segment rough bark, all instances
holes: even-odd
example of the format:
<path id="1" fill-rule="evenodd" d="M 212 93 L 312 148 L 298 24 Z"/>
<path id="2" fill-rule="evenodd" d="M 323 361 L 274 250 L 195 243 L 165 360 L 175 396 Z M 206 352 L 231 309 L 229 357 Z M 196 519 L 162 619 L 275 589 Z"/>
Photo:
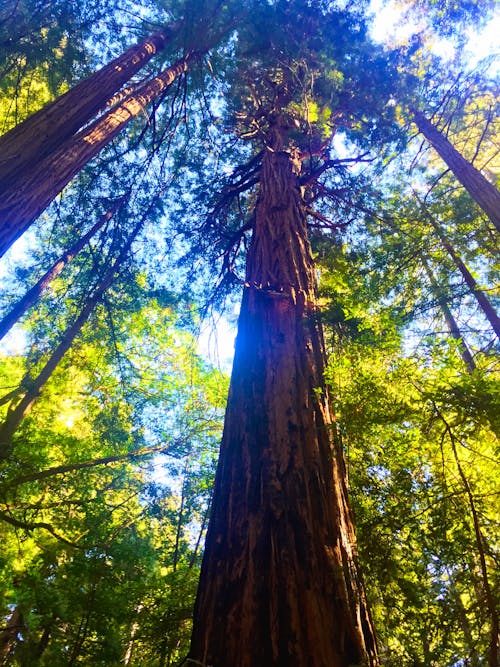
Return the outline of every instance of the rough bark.
<path id="1" fill-rule="evenodd" d="M 89 231 L 84 235 L 53 264 L 37 282 L 33 287 L 28 290 L 25 294 L 3 318 L 0 322 L 0 340 L 7 334 L 12 327 L 37 301 L 42 293 L 61 272 L 66 265 L 81 251 L 90 240 L 104 225 L 114 214 L 124 200 L 125 199 L 121 198 L 115 202 L 112 208 L 102 215 Z"/>
<path id="2" fill-rule="evenodd" d="M 426 117 L 423 113 L 415 109 L 410 109 L 419 130 L 434 148 L 458 180 L 465 188 L 470 195 L 493 222 L 498 231 L 500 231 L 500 192 L 469 162 L 458 152 L 448 140 Z"/>
<path id="3" fill-rule="evenodd" d="M 43 388 L 59 364 L 106 291 L 111 285 L 118 271 L 128 255 L 133 242 L 144 225 L 149 213 L 159 197 L 155 198 L 134 228 L 118 256 L 106 272 L 96 288 L 86 302 L 75 321 L 64 333 L 59 343 L 37 376 L 30 381 L 25 393 L 18 403 L 9 407 L 5 420 L 0 427 L 0 460 L 8 458 L 13 450 L 13 436 L 21 423 L 39 397 Z"/>
<path id="4" fill-rule="evenodd" d="M 180 75 L 186 71 L 192 56 L 187 55 L 141 86 L 119 104 L 89 126 L 69 139 L 45 159 L 32 167 L 24 176 L 20 182 L 0 193 L 0 257 L 40 214 L 76 174 L 111 141 L 120 133 L 123 128 Z"/>
<path id="5" fill-rule="evenodd" d="M 306 230 L 306 221 L 293 157 L 274 141 L 274 151 L 265 151 L 253 239 L 250 247 L 226 417 L 195 612 L 189 663 L 220 667 L 346 667 L 354 665 L 377 665 L 375 640 L 357 569 L 353 527 L 348 505 L 344 462 L 335 431 L 323 375 L 325 358 L 322 334 L 315 306 L 315 272 Z"/>
<path id="6" fill-rule="evenodd" d="M 110 97 L 115 93 L 157 53 L 165 47 L 171 28 L 163 32 L 155 32 L 137 45 L 133 46 L 100 70 L 83 80 L 57 99 L 50 103 L 0 138 L 0 192 L 14 183 L 19 174 L 36 164 L 95 117 L 96 113 L 104 108 Z"/>

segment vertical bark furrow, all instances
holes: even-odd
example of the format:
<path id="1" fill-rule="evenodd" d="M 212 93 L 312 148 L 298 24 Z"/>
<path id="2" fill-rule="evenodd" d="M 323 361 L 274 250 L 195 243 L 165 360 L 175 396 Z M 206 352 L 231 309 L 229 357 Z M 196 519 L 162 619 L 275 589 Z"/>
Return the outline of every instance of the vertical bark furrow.
<path id="1" fill-rule="evenodd" d="M 354 665 L 377 665 L 374 637 L 357 571 L 352 524 L 346 497 L 345 471 L 340 452 L 335 448 L 327 392 L 323 381 L 324 355 L 321 329 L 314 311 L 314 267 L 306 232 L 306 220 L 291 156 L 283 151 L 269 152 L 264 159 L 253 241 L 249 251 L 247 281 L 241 309 L 232 378 L 194 622 L 191 659 L 215 667 L 346 667 Z"/>
<path id="2" fill-rule="evenodd" d="M 0 138 L 0 190 L 7 188 L 21 171 L 31 168 L 80 129 L 95 116 L 98 111 L 103 108 L 111 96 L 136 73 L 159 51 L 163 49 L 166 43 L 166 35 L 158 31 L 131 48 L 97 72 L 83 80 L 57 99 L 44 107 Z"/>
<path id="3" fill-rule="evenodd" d="M 0 193 L 0 257 L 7 250 L 80 170 L 122 131 L 124 127 L 177 78 L 187 70 L 190 56 L 186 56 L 143 85 L 117 107 L 70 139 L 47 158 L 27 172 L 21 184 Z"/>

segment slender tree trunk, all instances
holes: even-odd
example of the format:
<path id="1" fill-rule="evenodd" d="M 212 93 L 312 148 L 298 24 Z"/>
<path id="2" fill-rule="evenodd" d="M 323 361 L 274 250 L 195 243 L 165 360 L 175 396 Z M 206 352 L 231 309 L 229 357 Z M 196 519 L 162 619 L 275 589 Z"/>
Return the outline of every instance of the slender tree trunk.
<path id="1" fill-rule="evenodd" d="M 489 322 L 498 338 L 500 339 L 500 318 L 484 292 L 479 287 L 473 276 L 444 233 L 440 224 L 429 212 L 426 207 L 424 208 L 426 216 L 441 242 L 444 248 L 447 252 L 462 276 L 483 313 Z"/>
<path id="2" fill-rule="evenodd" d="M 180 543 L 182 535 L 182 529 L 184 525 L 184 509 L 186 498 L 186 488 L 188 483 L 187 478 L 190 460 L 189 462 L 189 456 L 186 460 L 183 473 L 183 479 L 181 495 L 181 499 L 177 523 L 173 560 L 173 571 L 176 571 L 179 560 Z"/>
<path id="3" fill-rule="evenodd" d="M 424 269 L 428 277 L 432 292 L 438 303 L 451 336 L 457 341 L 460 355 L 469 372 L 473 372 L 476 367 L 473 357 L 463 337 L 457 322 L 452 313 L 443 290 L 436 280 L 426 256 L 422 256 L 422 261 Z"/>
<path id="4" fill-rule="evenodd" d="M 36 164 L 96 116 L 98 111 L 104 108 L 110 97 L 115 93 L 157 53 L 165 47 L 171 28 L 163 32 L 154 33 L 138 44 L 130 48 L 107 65 L 76 85 L 64 94 L 31 116 L 0 138 L 0 192 L 12 185 L 18 175 Z"/>
<path id="5" fill-rule="evenodd" d="M 141 86 L 123 101 L 89 126 L 69 139 L 45 159 L 35 165 L 13 186 L 0 193 L 0 256 L 2 256 L 14 241 L 20 236 L 76 174 L 114 138 L 120 133 L 123 128 L 180 75 L 186 71 L 192 55 L 187 55 Z"/>
<path id="6" fill-rule="evenodd" d="M 428 120 L 424 114 L 416 109 L 410 109 L 419 130 L 434 148 L 458 180 L 465 188 L 470 195 L 488 216 L 494 224 L 498 231 L 500 231 L 500 192 L 470 163 L 459 153 L 442 133 Z"/>
<path id="7" fill-rule="evenodd" d="M 26 392 L 20 401 L 14 406 L 10 406 L 4 423 L 0 427 L 0 460 L 8 458 L 12 450 L 13 444 L 12 439 L 17 429 L 38 398 L 43 388 L 83 327 L 105 292 L 111 285 L 118 271 L 128 255 L 133 242 L 142 228 L 150 212 L 157 201 L 157 195 L 134 228 L 121 251 L 93 293 L 88 299 L 74 322 L 65 332 L 61 340 L 36 378 L 31 381 Z"/>
<path id="8" fill-rule="evenodd" d="M 479 517 L 471 487 L 460 460 L 456 445 L 456 439 L 452 429 L 442 414 L 439 413 L 450 439 L 451 447 L 459 475 L 465 489 L 470 507 L 479 561 L 481 576 L 486 604 L 489 614 L 490 626 L 490 636 L 488 658 L 488 663 L 489 667 L 499 667 L 499 655 L 500 619 L 494 594 L 490 582 L 486 560 L 486 552 Z"/>
<path id="9" fill-rule="evenodd" d="M 114 214 L 123 202 L 125 197 L 123 197 L 116 201 L 112 208 L 102 215 L 92 228 L 58 259 L 33 287 L 26 292 L 26 293 L 5 316 L 0 322 L 0 340 L 7 334 L 12 327 L 36 302 L 42 293 L 61 272 L 66 265 L 83 249 L 90 240 L 104 225 Z"/>
<path id="10" fill-rule="evenodd" d="M 323 375 L 325 360 L 322 332 L 315 305 L 315 276 L 296 168 L 292 155 L 282 150 L 283 142 L 275 138 L 264 158 L 253 240 L 250 248 L 226 418 L 195 612 L 189 663 L 220 667 L 346 667 L 354 665 L 378 665 L 375 640 L 356 563 L 353 526 L 347 500 L 345 465 L 335 432 Z"/>

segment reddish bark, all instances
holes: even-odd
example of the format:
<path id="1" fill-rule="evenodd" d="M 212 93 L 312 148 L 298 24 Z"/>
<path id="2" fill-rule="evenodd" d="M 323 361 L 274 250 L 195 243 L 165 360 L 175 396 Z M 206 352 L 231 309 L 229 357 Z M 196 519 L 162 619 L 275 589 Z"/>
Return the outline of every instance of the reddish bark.
<path id="1" fill-rule="evenodd" d="M 347 500 L 346 473 L 323 378 L 325 357 L 322 333 L 315 305 L 315 272 L 306 230 L 306 220 L 294 159 L 276 139 L 273 150 L 265 151 L 253 240 L 250 248 L 226 418 L 195 612 L 190 661 L 215 667 L 345 667 L 356 665 L 377 666 L 375 639 L 357 569 L 353 527 Z"/>
<path id="2" fill-rule="evenodd" d="M 442 133 L 427 119 L 423 113 L 415 109 L 410 109 L 419 130 L 434 148 L 456 177 L 470 195 L 488 216 L 494 224 L 498 231 L 500 231 L 500 192 L 470 163 L 459 153 Z"/>
<path id="3" fill-rule="evenodd" d="M 123 101 L 89 126 L 68 140 L 44 160 L 33 166 L 15 186 L 10 187 L 0 194 L 0 256 L 2 256 L 14 241 L 20 236 L 76 174 L 114 138 L 120 133 L 122 129 L 179 76 L 187 70 L 191 58 L 190 54 L 146 82 Z"/>
<path id="4" fill-rule="evenodd" d="M 168 32 L 156 32 L 137 45 L 130 48 L 107 65 L 76 85 L 64 94 L 38 111 L 0 138 L 0 191 L 15 183 L 17 177 L 20 173 L 36 164 L 95 117 L 96 113 L 105 106 L 111 96 L 115 93 L 157 53 L 165 47 Z"/>

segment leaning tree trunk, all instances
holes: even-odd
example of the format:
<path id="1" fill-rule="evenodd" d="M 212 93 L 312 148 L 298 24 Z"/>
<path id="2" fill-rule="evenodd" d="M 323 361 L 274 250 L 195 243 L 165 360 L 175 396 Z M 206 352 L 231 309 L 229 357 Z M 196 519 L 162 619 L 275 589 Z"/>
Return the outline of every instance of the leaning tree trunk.
<path id="1" fill-rule="evenodd" d="M 468 371 L 472 373 L 476 367 L 473 357 L 467 344 L 461 332 L 458 324 L 452 312 L 447 300 L 446 295 L 442 288 L 438 283 L 433 273 L 432 269 L 426 256 L 422 254 L 422 263 L 431 287 L 431 291 L 435 298 L 440 308 L 449 331 L 451 335 L 457 343 L 459 353 Z"/>
<path id="2" fill-rule="evenodd" d="M 47 105 L 8 132 L 0 138 L 0 191 L 14 185 L 20 174 L 37 163 L 94 118 L 97 112 L 104 108 L 109 99 L 158 52 L 164 48 L 167 40 L 167 32 L 156 32 L 137 45 L 133 46 L 100 70 L 83 80 L 57 99 Z"/>
<path id="3" fill-rule="evenodd" d="M 90 240 L 104 225 L 113 216 L 125 199 L 125 194 L 114 203 L 112 207 L 104 214 L 98 220 L 86 234 L 79 239 L 72 247 L 65 251 L 61 257 L 51 266 L 37 282 L 34 286 L 29 289 L 0 321 L 0 341 L 10 330 L 38 300 L 42 293 L 61 272 L 66 265 L 81 251 Z"/>
<path id="4" fill-rule="evenodd" d="M 458 180 L 465 188 L 470 195 L 488 216 L 494 224 L 498 231 L 500 231 L 500 192 L 469 162 L 458 152 L 448 140 L 426 117 L 423 113 L 415 109 L 410 109 L 419 130 L 434 148 Z"/>
<path id="5" fill-rule="evenodd" d="M 480 287 L 464 262 L 455 250 L 453 246 L 445 234 L 440 224 L 428 210 L 424 204 L 424 210 L 426 217 L 439 239 L 443 247 L 447 252 L 469 288 L 480 309 L 490 324 L 497 337 L 500 341 L 500 319 L 494 307 L 484 292 Z"/>
<path id="6" fill-rule="evenodd" d="M 22 181 L 0 193 L 0 257 L 43 211 L 57 195 L 81 169 L 121 132 L 124 127 L 145 108 L 145 106 L 161 94 L 178 77 L 186 71 L 192 55 L 188 54 L 137 89 L 120 103 L 79 133 L 71 137 L 60 147 L 26 173 Z"/>
<path id="7" fill-rule="evenodd" d="M 62 338 L 43 367 L 35 378 L 24 383 L 27 387 L 25 394 L 18 403 L 10 405 L 4 422 L 0 426 L 0 460 L 7 459 L 11 454 L 14 446 L 13 437 L 18 428 L 37 400 L 46 384 L 80 332 L 106 291 L 110 287 L 122 265 L 128 256 L 132 245 L 146 222 L 149 214 L 156 204 L 161 192 L 152 201 L 133 229 L 117 257 L 105 273 L 100 282 L 86 301 L 78 316 L 63 334 Z"/>
<path id="8" fill-rule="evenodd" d="M 188 663 L 227 667 L 345 667 L 355 665 L 377 665 L 375 640 L 356 564 L 353 527 L 347 500 L 346 473 L 323 378 L 325 357 L 322 333 L 315 304 L 315 275 L 295 162 L 276 139 L 273 150 L 266 150 L 262 169 L 253 240 L 250 247 L 224 431 L 214 491 L 213 503 L 195 610 L 191 650 Z"/>

